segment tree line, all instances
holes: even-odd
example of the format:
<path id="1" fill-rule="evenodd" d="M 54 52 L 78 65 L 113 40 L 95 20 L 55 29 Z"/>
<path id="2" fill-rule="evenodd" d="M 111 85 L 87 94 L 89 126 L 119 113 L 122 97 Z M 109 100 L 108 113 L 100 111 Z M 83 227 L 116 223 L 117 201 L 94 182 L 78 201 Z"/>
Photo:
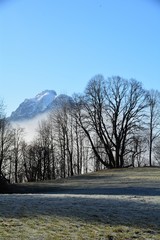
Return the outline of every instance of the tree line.
<path id="1" fill-rule="evenodd" d="M 152 90 L 148 91 L 144 89 L 141 83 L 133 79 L 128 80 L 117 76 L 105 79 L 102 75 L 97 75 L 88 82 L 85 91 L 81 94 L 74 94 L 71 101 L 67 101 L 63 99 L 59 106 L 48 115 L 47 119 L 40 122 L 37 129 L 37 133 L 32 142 L 26 143 L 24 136 L 24 129 L 18 128 L 14 129 L 6 119 L 3 108 L 3 103 L 0 107 L 0 175 L 6 177 L 10 182 L 35 181 L 47 180 L 66 177 L 107 168 L 121 168 L 133 166 L 134 167 L 148 165 L 148 166 L 159 165 L 160 149 L 160 93 L 156 90 Z"/>

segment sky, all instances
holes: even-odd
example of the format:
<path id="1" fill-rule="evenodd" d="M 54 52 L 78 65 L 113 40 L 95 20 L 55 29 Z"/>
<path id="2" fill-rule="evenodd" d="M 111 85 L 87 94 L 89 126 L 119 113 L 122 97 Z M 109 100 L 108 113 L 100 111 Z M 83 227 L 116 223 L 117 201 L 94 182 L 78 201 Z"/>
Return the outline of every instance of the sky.
<path id="1" fill-rule="evenodd" d="M 6 114 L 9 116 L 11 112 L 15 110 L 24 99 L 33 97 L 45 89 L 54 90 L 59 94 L 64 93 L 70 95 L 83 92 L 89 80 L 97 74 L 102 74 L 105 78 L 117 75 L 128 79 L 133 78 L 143 83 L 144 88 L 148 89 L 156 89 L 160 91 L 160 1 L 156 0 L 0 0 L 0 97 L 6 106 Z"/>

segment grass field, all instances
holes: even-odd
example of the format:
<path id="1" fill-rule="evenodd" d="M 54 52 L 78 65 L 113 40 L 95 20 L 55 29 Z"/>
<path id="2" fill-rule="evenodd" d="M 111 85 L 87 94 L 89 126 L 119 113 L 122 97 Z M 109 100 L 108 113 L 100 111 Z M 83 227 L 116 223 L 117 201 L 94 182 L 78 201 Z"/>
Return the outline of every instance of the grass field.
<path id="1" fill-rule="evenodd" d="M 19 239 L 24 240 L 26 239 L 35 240 L 68 239 L 79 240 L 84 239 L 119 240 L 144 239 L 148 240 L 155 239 L 160 239 L 160 168 L 141 168 L 137 169 L 108 170 L 70 178 L 53 181 L 34 183 L 29 183 L 17 186 L 13 190 L 24 194 L 4 194 L 0 195 L 0 239 Z"/>

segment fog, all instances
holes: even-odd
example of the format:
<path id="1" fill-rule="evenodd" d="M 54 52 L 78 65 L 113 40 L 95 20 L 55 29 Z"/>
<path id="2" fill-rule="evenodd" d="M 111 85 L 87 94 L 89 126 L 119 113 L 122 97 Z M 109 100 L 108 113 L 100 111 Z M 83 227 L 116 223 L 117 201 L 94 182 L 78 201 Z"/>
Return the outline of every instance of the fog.
<path id="1" fill-rule="evenodd" d="M 36 138 L 37 130 L 39 124 L 42 120 L 46 120 L 48 116 L 48 113 L 43 113 L 31 119 L 26 120 L 16 121 L 11 122 L 12 127 L 15 128 L 23 128 L 24 130 L 24 137 L 25 141 L 29 143 L 29 142 L 33 141 L 33 140 L 35 136 Z"/>

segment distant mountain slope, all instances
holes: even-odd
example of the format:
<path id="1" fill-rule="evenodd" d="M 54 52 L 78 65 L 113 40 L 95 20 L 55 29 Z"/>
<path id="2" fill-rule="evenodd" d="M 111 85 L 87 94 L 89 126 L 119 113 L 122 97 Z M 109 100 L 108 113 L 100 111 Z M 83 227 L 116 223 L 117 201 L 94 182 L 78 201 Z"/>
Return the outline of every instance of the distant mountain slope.
<path id="1" fill-rule="evenodd" d="M 73 103 L 73 99 L 69 96 L 64 94 L 59 94 L 61 95 L 57 95 L 53 101 L 52 100 L 51 104 L 48 105 L 48 110 L 53 109 L 61 108 L 63 105 L 70 105 L 70 107 Z"/>
<path id="2" fill-rule="evenodd" d="M 10 121 L 18 121 L 31 119 L 39 115 L 40 114 L 44 113 L 61 106 L 63 102 L 70 102 L 72 98 L 68 96 L 63 94 L 57 95 L 57 93 L 53 90 L 46 90 L 38 94 L 33 98 L 29 99 L 25 99 L 14 112 L 13 111 L 11 115 L 9 118 Z"/>

